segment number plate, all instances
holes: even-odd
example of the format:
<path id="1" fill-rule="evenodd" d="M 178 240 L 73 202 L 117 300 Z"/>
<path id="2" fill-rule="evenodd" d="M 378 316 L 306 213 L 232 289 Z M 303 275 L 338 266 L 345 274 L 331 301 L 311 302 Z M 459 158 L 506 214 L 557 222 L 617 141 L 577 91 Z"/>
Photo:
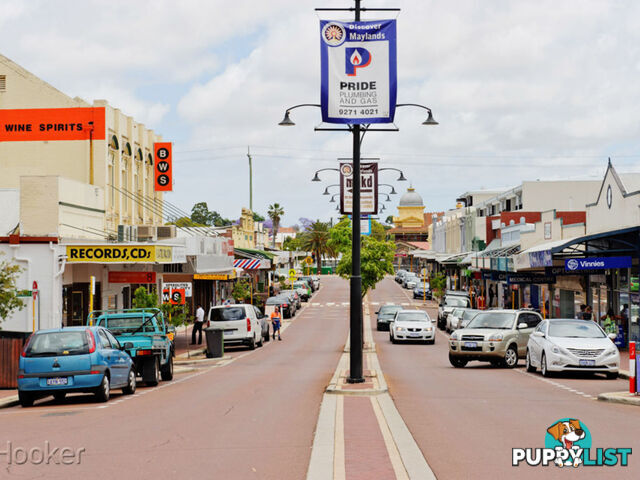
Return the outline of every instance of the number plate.
<path id="1" fill-rule="evenodd" d="M 477 348 L 477 342 L 465 342 L 464 345 L 467 348 Z"/>
<path id="2" fill-rule="evenodd" d="M 231 335 L 235 333 L 237 331 L 233 329 L 231 330 L 224 330 L 224 335 Z"/>
<path id="3" fill-rule="evenodd" d="M 421 337 L 422 335 L 421 333 L 413 332 L 408 334 L 410 335 L 408 336 L 413 337 Z"/>
<path id="4" fill-rule="evenodd" d="M 69 380 L 65 377 L 56 377 L 52 378 L 48 378 L 45 383 L 49 386 L 54 386 L 67 385 Z"/>
<path id="5" fill-rule="evenodd" d="M 595 360 L 579 360 L 579 365 L 582 366 L 595 366 Z"/>

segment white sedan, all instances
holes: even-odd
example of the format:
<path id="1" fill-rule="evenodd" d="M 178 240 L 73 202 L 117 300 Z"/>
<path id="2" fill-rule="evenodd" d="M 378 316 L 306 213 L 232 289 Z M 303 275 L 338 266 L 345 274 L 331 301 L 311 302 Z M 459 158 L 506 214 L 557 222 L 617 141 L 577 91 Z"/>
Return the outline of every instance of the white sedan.
<path id="1" fill-rule="evenodd" d="M 597 373 L 605 373 L 608 379 L 615 379 L 618 375 L 620 360 L 618 349 L 612 341 L 614 334 L 608 336 L 597 323 L 589 320 L 559 319 L 551 319 L 540 322 L 528 340 L 526 355 L 526 367 L 528 372 L 534 372 L 539 367 L 543 376 L 549 376 L 551 372 L 570 371 L 585 371 Z"/>
<path id="2" fill-rule="evenodd" d="M 395 344 L 399 341 L 409 341 L 414 340 L 421 341 L 425 341 L 430 344 L 435 344 L 435 336 L 436 326 L 425 311 L 419 310 L 399 310 L 396 314 L 389 327 L 390 337 L 390 341 Z"/>

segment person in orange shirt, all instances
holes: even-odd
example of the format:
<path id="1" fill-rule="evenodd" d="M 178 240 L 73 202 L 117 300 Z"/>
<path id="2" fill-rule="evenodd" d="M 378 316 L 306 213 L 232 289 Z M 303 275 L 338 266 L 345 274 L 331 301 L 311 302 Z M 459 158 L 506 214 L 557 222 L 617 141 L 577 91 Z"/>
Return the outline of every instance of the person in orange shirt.
<path id="1" fill-rule="evenodd" d="M 276 331 L 278 335 L 278 340 L 281 340 L 280 330 L 281 324 L 281 320 L 280 307 L 276 306 L 273 312 L 271 313 L 270 318 L 272 322 L 273 328 L 273 338 L 275 341 L 276 335 Z"/>

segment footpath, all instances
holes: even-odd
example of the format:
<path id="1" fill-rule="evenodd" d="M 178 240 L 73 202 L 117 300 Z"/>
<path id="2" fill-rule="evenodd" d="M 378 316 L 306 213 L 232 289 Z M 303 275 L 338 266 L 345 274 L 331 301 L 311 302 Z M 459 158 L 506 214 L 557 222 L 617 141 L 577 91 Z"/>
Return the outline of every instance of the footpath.
<path id="1" fill-rule="evenodd" d="M 355 480 L 392 479 L 405 480 L 412 479 L 427 480 L 436 478 L 396 408 L 390 395 L 377 356 L 371 329 L 369 303 L 364 303 L 364 350 L 363 357 L 365 382 L 358 384 L 346 383 L 349 376 L 349 337 L 334 374 L 323 396 L 306 480 Z"/>

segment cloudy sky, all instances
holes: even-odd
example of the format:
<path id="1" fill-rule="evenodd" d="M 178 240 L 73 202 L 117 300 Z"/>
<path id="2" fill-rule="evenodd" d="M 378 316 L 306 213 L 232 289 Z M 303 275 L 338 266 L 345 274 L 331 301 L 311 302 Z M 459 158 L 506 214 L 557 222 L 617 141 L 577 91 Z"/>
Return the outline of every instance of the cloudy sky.
<path id="1" fill-rule="evenodd" d="M 166 198 L 188 212 L 200 200 L 230 219 L 238 217 L 241 206 L 249 206 L 247 147 L 254 162 L 254 210 L 265 214 L 269 204 L 277 202 L 285 207 L 284 224 L 295 224 L 300 216 L 327 220 L 337 213 L 322 192 L 327 185 L 337 183 L 336 172 L 324 172 L 322 184 L 309 182 L 316 169 L 336 166 L 337 158 L 351 155 L 351 135 L 337 132 L 313 132 L 320 121 L 318 108 L 294 110 L 295 128 L 277 127 L 285 108 L 299 103 L 319 103 L 319 18 L 313 7 L 352 6 L 351 0 L 240 0 L 124 1 L 0 0 L 0 52 L 71 96 L 79 96 L 87 100 L 104 99 L 175 143 L 175 191 Z M 601 178 L 609 155 L 619 171 L 640 171 L 640 1 L 561 0 L 507 1 L 363 0 L 363 6 L 402 7 L 398 20 L 398 103 L 420 103 L 432 108 L 439 127 L 421 127 L 425 111 L 399 108 L 396 117 L 399 133 L 368 133 L 363 143 L 363 156 L 379 157 L 382 165 L 402 169 L 424 199 L 428 211 L 452 208 L 457 195 L 468 190 L 514 186 L 523 180 Z M 404 190 L 408 184 L 396 182 L 396 172 L 383 172 L 382 181 Z M 396 195 L 381 218 L 394 211 L 400 195 Z M 348 19 L 345 13 L 324 14 L 322 18 Z M 382 18 L 373 11 L 362 19 Z"/>

